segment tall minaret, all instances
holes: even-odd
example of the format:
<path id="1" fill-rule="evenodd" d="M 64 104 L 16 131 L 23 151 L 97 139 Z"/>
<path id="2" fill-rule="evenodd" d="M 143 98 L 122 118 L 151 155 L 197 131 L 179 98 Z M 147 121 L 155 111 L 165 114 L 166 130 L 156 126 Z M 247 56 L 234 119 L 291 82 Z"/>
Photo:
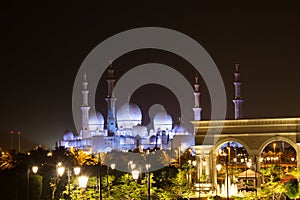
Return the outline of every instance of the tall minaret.
<path id="1" fill-rule="evenodd" d="M 241 96 L 241 83 L 240 78 L 239 63 L 235 63 L 234 81 L 235 95 L 234 99 L 232 100 L 234 104 L 234 119 L 238 119 L 242 118 L 242 106 L 243 100 Z"/>
<path id="2" fill-rule="evenodd" d="M 82 138 L 88 138 L 90 137 L 88 123 L 89 116 L 89 112 L 90 106 L 88 104 L 88 97 L 89 91 L 87 87 L 88 85 L 87 79 L 87 75 L 85 72 L 83 75 L 83 82 L 82 99 L 82 104 L 81 108 L 82 114 Z"/>
<path id="3" fill-rule="evenodd" d="M 107 103 L 107 124 L 108 134 L 113 136 L 116 130 L 116 118 L 115 105 L 116 99 L 114 95 L 114 83 L 115 85 L 114 70 L 112 65 L 112 61 L 110 59 L 109 63 L 109 67 L 107 71 L 108 73 L 108 77 L 107 81 L 108 87 L 108 91 L 107 98 L 105 99 Z"/>
<path id="4" fill-rule="evenodd" d="M 195 77 L 194 92 L 195 104 L 193 109 L 194 113 L 194 120 L 199 120 L 197 121 L 201 120 L 201 114 L 202 108 L 200 106 L 200 95 L 199 86 L 200 88 L 199 83 L 199 77 L 197 73 Z"/>

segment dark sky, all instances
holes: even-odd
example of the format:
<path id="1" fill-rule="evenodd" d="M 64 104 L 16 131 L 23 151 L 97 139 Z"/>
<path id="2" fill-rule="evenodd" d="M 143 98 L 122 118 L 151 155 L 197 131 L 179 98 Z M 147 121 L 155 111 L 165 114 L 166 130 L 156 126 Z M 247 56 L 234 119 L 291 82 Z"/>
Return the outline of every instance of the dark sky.
<path id="1" fill-rule="evenodd" d="M 83 60 L 92 49 L 104 40 L 113 35 L 132 28 L 151 26 L 170 28 L 181 32 L 191 37 L 200 43 L 209 53 L 217 65 L 223 77 L 228 97 L 228 118 L 232 118 L 233 76 L 233 64 L 237 59 L 240 63 L 243 84 L 244 112 L 245 118 L 277 117 L 300 117 L 300 82 L 299 78 L 300 66 L 300 18 L 299 5 L 295 3 L 263 3 L 241 4 L 241 1 L 232 3 L 226 1 L 221 4 L 193 3 L 186 1 L 166 3 L 152 2 L 148 4 L 137 1 L 126 1 L 126 3 L 105 1 L 96 4 L 83 2 L 77 3 L 52 3 L 37 4 L 26 1 L 26 3 L 9 3 L 1 6 L 1 77 L 0 81 L 2 110 L 0 118 L 0 146 L 4 149 L 10 148 L 10 141 L 9 130 L 13 129 L 22 131 L 22 149 L 24 150 L 36 144 L 46 144 L 50 147 L 54 147 L 55 141 L 61 139 L 64 131 L 69 128 L 75 132 L 72 115 L 72 94 L 73 84 L 78 70 Z M 167 55 L 163 52 L 144 52 L 138 51 L 136 55 L 126 55 L 116 61 L 116 68 L 121 65 L 129 68 L 142 63 L 148 62 L 150 57 L 157 61 L 177 65 L 188 65 L 173 55 Z M 208 119 L 210 106 L 204 83 L 201 87 L 203 96 L 204 118 Z M 183 72 L 192 84 L 194 72 L 187 66 Z M 157 86 L 151 87 L 143 86 L 149 92 L 158 90 L 167 92 L 165 88 Z M 99 103 L 96 108 L 105 113 L 105 105 Z M 143 106 L 136 94 L 132 100 Z M 176 108 L 170 108 L 170 112 L 176 117 Z M 99 102 L 104 100 L 99 98 Z"/>

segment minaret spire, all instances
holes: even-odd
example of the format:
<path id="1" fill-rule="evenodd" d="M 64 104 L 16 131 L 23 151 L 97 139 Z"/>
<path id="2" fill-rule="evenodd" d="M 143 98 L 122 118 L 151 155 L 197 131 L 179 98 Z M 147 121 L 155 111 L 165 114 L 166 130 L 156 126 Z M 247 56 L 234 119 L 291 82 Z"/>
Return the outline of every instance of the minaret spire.
<path id="1" fill-rule="evenodd" d="M 88 127 L 89 111 L 90 107 L 88 103 L 88 97 L 89 91 L 87 86 L 88 86 L 87 78 L 87 74 L 85 72 L 83 75 L 83 81 L 82 98 L 82 104 L 81 108 L 82 114 L 82 138 L 89 138 L 90 136 Z"/>
<path id="2" fill-rule="evenodd" d="M 242 106 L 243 100 L 241 96 L 241 84 L 242 84 L 240 80 L 240 73 L 239 64 L 237 61 L 235 64 L 234 81 L 234 83 L 235 95 L 233 100 L 232 100 L 234 104 L 234 119 L 238 119 L 242 118 Z"/>
<path id="3" fill-rule="evenodd" d="M 108 91 L 107 98 L 105 99 L 107 103 L 107 127 L 109 135 L 113 135 L 115 133 L 116 129 L 116 122 L 115 105 L 116 99 L 114 95 L 114 91 L 115 81 L 113 65 L 112 66 L 113 61 L 111 60 L 109 60 L 109 66 L 107 71 L 108 73 L 108 77 L 107 81 L 108 87 Z"/>
<path id="4" fill-rule="evenodd" d="M 199 81 L 199 77 L 198 72 L 195 77 L 194 92 L 195 104 L 193 109 L 194 113 L 194 120 L 199 120 L 197 121 L 201 120 L 201 114 L 202 108 L 200 106 L 200 94 L 199 87 L 200 89 Z"/>

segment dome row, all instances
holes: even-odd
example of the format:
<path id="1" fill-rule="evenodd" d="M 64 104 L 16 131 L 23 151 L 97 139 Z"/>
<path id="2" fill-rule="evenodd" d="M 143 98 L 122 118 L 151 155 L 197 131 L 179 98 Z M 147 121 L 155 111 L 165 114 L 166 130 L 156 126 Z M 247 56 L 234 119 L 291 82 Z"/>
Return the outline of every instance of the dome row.
<path id="1" fill-rule="evenodd" d="M 142 113 L 139 107 L 135 104 L 131 103 L 127 103 L 120 107 L 117 111 L 116 116 L 118 127 L 123 129 L 128 128 L 133 128 L 133 127 L 142 123 Z M 155 115 L 153 119 L 154 129 L 157 130 L 161 129 L 162 130 L 172 130 L 172 118 L 168 113 L 164 112 L 160 112 Z M 99 112 L 96 111 L 94 107 L 90 109 L 89 120 L 89 128 L 92 130 L 99 129 L 103 130 L 104 124 L 104 119 L 103 115 Z"/>

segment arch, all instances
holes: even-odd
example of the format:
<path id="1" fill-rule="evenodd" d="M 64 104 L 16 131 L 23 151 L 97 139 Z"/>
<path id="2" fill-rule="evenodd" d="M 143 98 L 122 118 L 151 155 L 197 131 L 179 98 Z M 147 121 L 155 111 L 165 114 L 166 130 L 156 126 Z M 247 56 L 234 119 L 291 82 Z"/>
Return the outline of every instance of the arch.
<path id="1" fill-rule="evenodd" d="M 290 139 L 285 137 L 279 136 L 275 136 L 270 138 L 265 141 L 264 141 L 259 150 L 259 154 L 261 154 L 265 147 L 271 143 L 274 142 L 283 141 L 290 144 L 294 149 L 296 151 L 297 159 L 298 162 L 298 147 L 296 143 Z"/>
<path id="2" fill-rule="evenodd" d="M 224 143 L 231 142 L 237 142 L 241 144 L 245 148 L 248 153 L 250 152 L 250 149 L 248 145 L 243 141 L 239 139 L 231 137 L 227 137 L 227 138 L 222 139 L 217 142 L 215 146 L 214 151 L 213 153 L 216 154 L 218 150 Z"/>

